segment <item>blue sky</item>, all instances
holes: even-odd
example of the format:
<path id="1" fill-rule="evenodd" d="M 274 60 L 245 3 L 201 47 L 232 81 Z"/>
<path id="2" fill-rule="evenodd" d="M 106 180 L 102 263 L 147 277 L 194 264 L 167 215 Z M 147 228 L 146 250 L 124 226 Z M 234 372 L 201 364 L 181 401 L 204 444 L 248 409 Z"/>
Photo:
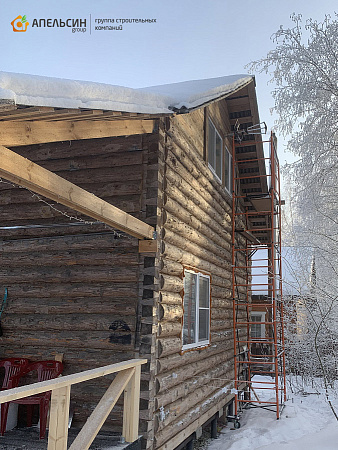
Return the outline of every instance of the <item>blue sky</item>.
<path id="1" fill-rule="evenodd" d="M 243 0 L 239 1 L 219 0 L 116 0 L 60 0 L 56 2 L 41 0 L 22 1 L 16 0 L 0 0 L 0 35 L 1 57 L 0 70 L 82 80 L 87 80 L 132 87 L 138 87 L 241 73 L 246 73 L 245 65 L 251 61 L 263 57 L 273 45 L 269 37 L 282 25 L 291 26 L 290 14 L 294 12 L 303 14 L 304 18 L 324 19 L 324 14 L 333 14 L 338 8 L 335 0 L 282 0 Z M 92 34 L 73 32 L 67 28 L 32 28 L 33 18 L 65 19 L 70 18 L 89 18 L 90 14 L 92 19 Z M 256 80 L 261 119 L 270 127 L 274 124 L 269 109 L 274 105 L 270 93 L 272 85 L 267 85 L 268 76 L 257 75 Z M 156 19 L 156 23 L 143 23 L 123 24 L 123 31 L 94 31 L 95 21 L 99 18 L 127 19 L 132 18 Z M 9 23 L 18 16 L 25 14 L 30 23 L 26 33 L 14 33 Z M 280 148 L 282 160 L 284 154 Z"/>

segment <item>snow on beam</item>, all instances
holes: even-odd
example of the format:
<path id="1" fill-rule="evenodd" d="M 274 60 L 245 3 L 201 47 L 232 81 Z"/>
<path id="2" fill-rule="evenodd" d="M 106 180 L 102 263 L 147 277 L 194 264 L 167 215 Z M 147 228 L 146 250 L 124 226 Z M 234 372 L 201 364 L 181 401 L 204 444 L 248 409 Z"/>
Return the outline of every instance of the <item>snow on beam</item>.
<path id="1" fill-rule="evenodd" d="M 0 176 L 18 185 L 25 187 L 38 194 L 39 194 L 108 225 L 138 238 L 144 238 L 153 239 L 154 231 L 152 227 L 127 213 L 70 182 L 44 168 L 25 158 L 5 147 L 0 145 Z"/>
<path id="2" fill-rule="evenodd" d="M 154 120 L 123 120 L 109 121 L 97 120 L 89 123 L 86 121 L 71 121 L 45 122 L 41 121 L 21 122 L 0 122 L 0 145 L 11 147 L 61 141 L 76 140 L 132 135 L 148 133 L 152 133 L 154 128 Z"/>

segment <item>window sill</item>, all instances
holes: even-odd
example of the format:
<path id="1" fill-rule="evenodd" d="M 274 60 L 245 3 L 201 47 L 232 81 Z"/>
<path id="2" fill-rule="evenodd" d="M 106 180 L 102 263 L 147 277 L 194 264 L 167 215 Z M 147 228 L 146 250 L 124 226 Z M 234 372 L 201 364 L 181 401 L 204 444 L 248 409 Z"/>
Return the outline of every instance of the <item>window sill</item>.
<path id="1" fill-rule="evenodd" d="M 194 344 L 188 344 L 183 346 L 181 352 L 179 353 L 183 354 L 190 351 L 199 350 L 205 349 L 211 345 L 209 340 L 201 342 Z"/>

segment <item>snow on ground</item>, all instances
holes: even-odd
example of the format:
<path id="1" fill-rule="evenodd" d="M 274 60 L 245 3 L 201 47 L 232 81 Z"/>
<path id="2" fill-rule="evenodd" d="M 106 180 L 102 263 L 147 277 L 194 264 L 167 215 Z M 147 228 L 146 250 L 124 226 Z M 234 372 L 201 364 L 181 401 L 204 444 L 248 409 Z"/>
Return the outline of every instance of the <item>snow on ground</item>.
<path id="1" fill-rule="evenodd" d="M 338 450 L 338 423 L 332 413 L 323 393 L 319 393 L 315 388 L 308 387 L 305 394 L 288 392 L 286 405 L 282 413 L 280 420 L 276 420 L 276 413 L 259 408 L 247 409 L 241 416 L 241 428 L 236 430 L 230 424 L 222 430 L 218 439 L 212 441 L 207 450 L 271 450 Z M 255 389 L 260 399 L 264 398 L 263 391 L 256 387 Z M 334 406 L 338 407 L 338 402 L 336 397 Z M 264 378 L 262 377 L 255 377 L 256 380 Z"/>

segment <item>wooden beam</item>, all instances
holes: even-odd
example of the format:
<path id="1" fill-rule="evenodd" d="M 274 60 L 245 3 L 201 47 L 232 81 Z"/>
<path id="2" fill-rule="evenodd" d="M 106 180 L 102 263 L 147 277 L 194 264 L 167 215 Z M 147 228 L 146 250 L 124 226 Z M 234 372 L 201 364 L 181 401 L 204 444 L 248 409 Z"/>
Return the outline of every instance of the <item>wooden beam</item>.
<path id="1" fill-rule="evenodd" d="M 119 136 L 134 135 L 148 133 L 152 133 L 154 128 L 154 120 L 134 120 L 104 121 L 97 120 L 90 123 L 87 121 L 56 121 L 52 123 L 43 121 L 11 122 L 0 122 L 0 145 L 11 147 L 52 142 L 77 140 Z"/>
<path id="2" fill-rule="evenodd" d="M 88 450 L 91 444 L 107 418 L 129 381 L 133 376 L 135 372 L 135 368 L 131 368 L 118 373 L 114 380 L 103 396 L 72 444 L 69 450 Z M 138 428 L 138 421 L 137 423 L 137 430 Z M 139 401 L 139 396 L 137 400 Z"/>
<path id="3" fill-rule="evenodd" d="M 31 161 L 21 156 L 7 148 L 0 145 L 0 176 L 14 183 L 29 189 L 34 192 L 66 206 L 72 209 L 127 233 L 138 238 L 144 238 L 153 239 L 154 235 L 154 229 L 147 224 L 83 189 Z"/>
<path id="4" fill-rule="evenodd" d="M 139 253 L 156 253 L 157 251 L 157 241 L 155 240 L 140 240 L 139 243 Z"/>

